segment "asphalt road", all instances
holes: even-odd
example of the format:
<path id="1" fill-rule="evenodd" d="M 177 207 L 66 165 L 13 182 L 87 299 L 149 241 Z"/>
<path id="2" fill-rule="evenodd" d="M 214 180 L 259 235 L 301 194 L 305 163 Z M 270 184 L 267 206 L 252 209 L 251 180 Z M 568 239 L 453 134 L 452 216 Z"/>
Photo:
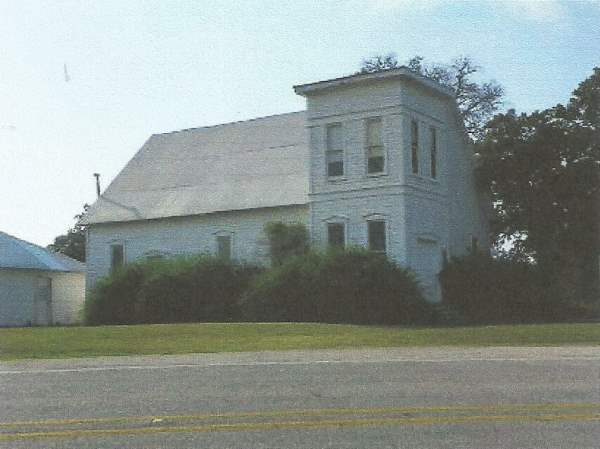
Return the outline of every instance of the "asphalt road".
<path id="1" fill-rule="evenodd" d="M 392 448 L 600 448 L 600 347 L 566 347 L 562 348 L 397 349 L 131 357 L 0 363 L 0 448 Z"/>

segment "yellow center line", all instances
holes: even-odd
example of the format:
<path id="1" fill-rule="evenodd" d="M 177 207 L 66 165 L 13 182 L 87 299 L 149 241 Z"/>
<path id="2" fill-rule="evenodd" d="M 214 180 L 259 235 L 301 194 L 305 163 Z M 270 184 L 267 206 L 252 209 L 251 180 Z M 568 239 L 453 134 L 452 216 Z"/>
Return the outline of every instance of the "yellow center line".
<path id="1" fill-rule="evenodd" d="M 0 428 L 61 426 L 82 424 L 133 423 L 150 422 L 155 419 L 166 421 L 186 421 L 231 418 L 259 418 L 299 416 L 313 417 L 337 415 L 372 415 L 395 414 L 439 413 L 462 412 L 488 412 L 520 411 L 524 412 L 533 411 L 582 410 L 600 409 L 600 403 L 546 403 L 540 404 L 473 405 L 404 407 L 368 408 L 301 409 L 291 410 L 201 414 L 165 415 L 85 418 L 59 419 L 6 422 L 0 423 Z"/>
<path id="2" fill-rule="evenodd" d="M 556 414 L 534 415 L 490 415 L 456 416 L 410 417 L 397 418 L 355 419 L 312 421 L 249 422 L 200 425 L 193 426 L 155 427 L 133 428 L 76 430 L 0 434 L 0 441 L 10 441 L 40 439 L 90 437 L 128 435 L 168 433 L 234 432 L 284 429 L 307 428 L 344 427 L 398 425 L 424 425 L 465 424 L 499 422 L 545 422 L 568 421 L 600 421 L 600 414 L 594 413 L 592 414 Z"/>

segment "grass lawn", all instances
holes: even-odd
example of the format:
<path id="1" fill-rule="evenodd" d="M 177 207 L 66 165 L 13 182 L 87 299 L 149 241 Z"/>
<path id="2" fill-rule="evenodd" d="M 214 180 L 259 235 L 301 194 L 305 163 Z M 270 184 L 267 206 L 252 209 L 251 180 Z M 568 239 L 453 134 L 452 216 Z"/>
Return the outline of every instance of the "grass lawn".
<path id="1" fill-rule="evenodd" d="M 200 323 L 193 324 L 81 327 L 29 328 L 0 329 L 0 360 L 12 360 L 30 358 L 53 358 L 119 355 L 198 353 L 331 348 L 430 346 L 542 346 L 577 344 L 600 345 L 600 324 L 562 324 L 494 326 L 442 328 L 415 328 L 289 323 Z"/>

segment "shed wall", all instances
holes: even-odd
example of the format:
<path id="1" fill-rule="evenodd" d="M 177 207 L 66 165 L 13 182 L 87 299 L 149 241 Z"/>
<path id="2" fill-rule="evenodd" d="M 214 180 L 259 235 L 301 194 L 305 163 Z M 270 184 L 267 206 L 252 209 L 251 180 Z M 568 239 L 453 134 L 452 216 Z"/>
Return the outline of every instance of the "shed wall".
<path id="1" fill-rule="evenodd" d="M 34 297 L 38 276 L 34 271 L 18 270 L 0 270 L 0 326 L 22 326 L 32 324 L 34 311 L 33 308 Z"/>

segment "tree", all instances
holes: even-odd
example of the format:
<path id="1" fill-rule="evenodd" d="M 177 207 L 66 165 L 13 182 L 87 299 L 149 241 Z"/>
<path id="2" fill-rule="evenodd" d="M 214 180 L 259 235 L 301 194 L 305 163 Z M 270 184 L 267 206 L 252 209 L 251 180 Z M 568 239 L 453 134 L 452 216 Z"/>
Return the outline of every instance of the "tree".
<path id="1" fill-rule="evenodd" d="M 393 53 L 390 53 L 386 55 L 377 55 L 370 58 L 363 59 L 360 71 L 359 73 L 373 73 L 396 68 L 400 67 L 396 57 Z"/>
<path id="2" fill-rule="evenodd" d="M 572 97 L 569 104 L 572 113 L 578 115 L 585 120 L 597 128 L 600 126 L 600 66 L 594 69 L 594 74 L 587 79 L 583 81 L 573 93 Z"/>
<path id="3" fill-rule="evenodd" d="M 492 223 L 494 233 L 500 246 L 507 241 L 511 242 L 513 255 L 534 259 L 545 274 L 549 283 L 556 281 L 563 284 L 562 292 L 568 289 L 574 290 L 574 296 L 591 296 L 598 271 L 600 204 L 600 69 L 596 68 L 593 75 L 578 86 L 567 106 L 559 105 L 543 111 L 517 115 L 514 110 L 495 116 L 486 126 L 478 150 L 482 157 L 479 177 L 481 184 L 488 187 L 494 201 L 496 214 Z"/>
<path id="4" fill-rule="evenodd" d="M 80 222 L 90 206 L 88 204 L 84 204 L 82 212 L 74 216 L 76 222 L 74 226 L 67 231 L 67 234 L 57 236 L 52 244 L 48 245 L 48 249 L 58 252 L 82 262 L 85 262 L 86 258 L 86 247 L 85 226 Z"/>
<path id="5" fill-rule="evenodd" d="M 449 88 L 454 92 L 457 104 L 463 119 L 466 131 L 473 140 L 479 140 L 485 124 L 501 106 L 504 93 L 503 87 L 494 81 L 479 83 L 473 79 L 481 69 L 469 57 L 459 57 L 448 65 L 438 64 L 424 64 L 422 56 L 415 56 L 408 61 L 405 67 L 422 76 L 432 79 Z M 359 73 L 373 73 L 402 67 L 393 53 L 383 56 L 379 55 L 363 60 Z"/>

